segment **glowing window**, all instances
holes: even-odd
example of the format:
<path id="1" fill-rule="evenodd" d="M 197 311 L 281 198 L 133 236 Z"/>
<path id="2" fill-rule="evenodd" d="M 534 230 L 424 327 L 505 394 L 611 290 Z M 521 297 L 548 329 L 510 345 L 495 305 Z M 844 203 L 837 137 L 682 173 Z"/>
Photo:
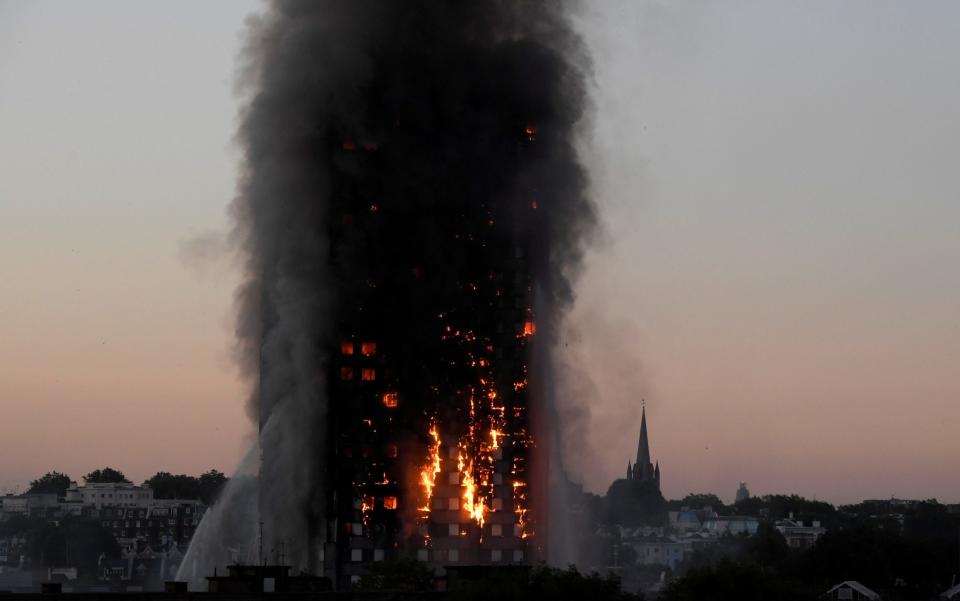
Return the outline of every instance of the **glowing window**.
<path id="1" fill-rule="evenodd" d="M 394 392 L 388 392 L 384 393 L 382 398 L 384 406 L 388 408 L 396 408 L 398 404 L 398 393 Z"/>
<path id="2" fill-rule="evenodd" d="M 363 368 L 361 372 L 361 377 L 362 381 L 372 381 L 376 380 L 376 370 L 373 368 Z"/>
<path id="3" fill-rule="evenodd" d="M 342 355 L 354 355 L 354 344 L 350 341 L 342 341 L 340 347 Z"/>
<path id="4" fill-rule="evenodd" d="M 340 379 L 343 381 L 353 381 L 353 369 L 348 367 L 340 367 Z"/>
<path id="5" fill-rule="evenodd" d="M 386 496 L 383 500 L 384 509 L 389 510 L 396 510 L 398 502 L 396 496 Z"/>
<path id="6" fill-rule="evenodd" d="M 368 357 L 376 354 L 377 348 L 376 342 L 361 342 L 361 354 Z"/>
<path id="7" fill-rule="evenodd" d="M 398 449 L 396 445 L 391 445 L 386 446 L 386 453 L 387 457 L 394 458 L 398 457 Z"/>
<path id="8" fill-rule="evenodd" d="M 448 483 L 452 485 L 456 485 L 460 483 L 459 474 L 458 472 L 450 472 L 448 475 Z"/>
<path id="9" fill-rule="evenodd" d="M 525 321 L 523 327 L 523 336 L 533 336 L 536 332 L 536 327 L 534 321 Z"/>
<path id="10" fill-rule="evenodd" d="M 460 507 L 459 502 L 459 498 L 455 497 L 450 497 L 448 503 L 448 510 L 459 510 Z"/>

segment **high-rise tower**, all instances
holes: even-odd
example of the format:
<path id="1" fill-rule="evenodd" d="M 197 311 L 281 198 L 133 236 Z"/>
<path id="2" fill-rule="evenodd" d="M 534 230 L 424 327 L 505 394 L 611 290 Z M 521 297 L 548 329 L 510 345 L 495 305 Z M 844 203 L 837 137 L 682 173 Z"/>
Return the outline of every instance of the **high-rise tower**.
<path id="1" fill-rule="evenodd" d="M 558 326 L 573 300 L 573 281 L 595 218 L 576 144 L 587 89 L 582 48 L 562 3 L 403 2 L 290 0 L 274 3 L 251 37 L 249 74 L 255 87 L 241 127 L 246 162 L 237 205 L 238 237 L 248 252 L 239 333 L 250 366 L 259 348 L 261 437 L 260 512 L 266 549 L 281 548 L 293 567 L 328 576 L 345 588 L 378 562 L 413 557 L 435 566 L 536 562 L 544 545 L 544 517 L 551 514 L 549 458 L 555 457 L 551 373 Z"/>

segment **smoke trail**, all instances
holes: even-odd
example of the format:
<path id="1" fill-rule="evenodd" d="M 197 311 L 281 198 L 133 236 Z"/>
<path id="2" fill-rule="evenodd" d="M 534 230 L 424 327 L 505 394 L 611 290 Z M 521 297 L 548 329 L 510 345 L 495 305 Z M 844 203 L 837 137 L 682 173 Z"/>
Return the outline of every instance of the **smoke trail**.
<path id="1" fill-rule="evenodd" d="M 336 403 L 328 394 L 329 353 L 345 324 L 362 320 L 377 336 L 413 390 L 429 370 L 434 383 L 444 378 L 436 344 L 436 315 L 460 312 L 464 323 L 483 319 L 470 315 L 470 306 L 504 306 L 501 294 L 515 283 L 494 281 L 507 265 L 521 265 L 529 273 L 537 318 L 538 380 L 550 378 L 550 350 L 556 342 L 559 321 L 572 300 L 572 284 L 595 216 L 573 140 L 584 113 L 587 60 L 559 2 L 413 0 L 408 2 L 287 0 L 272 3 L 266 15 L 251 21 L 243 83 L 250 96 L 238 135 L 246 154 L 243 176 L 233 210 L 238 241 L 246 258 L 246 281 L 239 293 L 238 337 L 244 366 L 260 378 L 250 404 L 262 427 L 260 509 L 268 541 L 283 541 L 292 566 L 315 571 L 327 507 L 329 425 Z M 550 392 L 545 386 L 540 400 L 550 414 Z M 497 311 L 520 314 L 520 301 Z"/>

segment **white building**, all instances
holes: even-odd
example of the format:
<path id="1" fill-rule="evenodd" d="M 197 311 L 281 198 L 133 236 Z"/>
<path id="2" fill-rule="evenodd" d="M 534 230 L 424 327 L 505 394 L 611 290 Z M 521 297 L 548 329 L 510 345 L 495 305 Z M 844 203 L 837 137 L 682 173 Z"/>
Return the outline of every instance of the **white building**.
<path id="1" fill-rule="evenodd" d="M 127 482 L 119 483 L 86 483 L 80 486 L 75 483 L 67 489 L 65 499 L 67 503 L 78 503 L 84 506 L 100 509 L 104 507 L 147 507 L 153 505 L 153 491 L 148 487 L 140 486 Z"/>
<path id="2" fill-rule="evenodd" d="M 806 526 L 801 520 L 788 519 L 777 521 L 775 527 L 784 537 L 789 547 L 793 549 L 807 549 L 813 546 L 816 542 L 827 530 L 821 526 L 819 521 L 812 521 L 810 526 Z"/>
<path id="3" fill-rule="evenodd" d="M 633 540 L 625 541 L 636 553 L 636 564 L 641 565 L 659 565 L 666 566 L 673 570 L 685 559 L 685 543 L 672 537 L 640 537 Z"/>
<path id="4" fill-rule="evenodd" d="M 9 515 L 13 514 L 26 515 L 38 515 L 52 509 L 57 509 L 59 505 L 59 500 L 57 494 L 39 493 L 27 493 L 20 495 L 7 495 L 0 498 L 0 510 L 4 514 Z"/>
<path id="5" fill-rule="evenodd" d="M 747 516 L 719 516 L 708 528 L 713 530 L 720 534 L 728 534 L 736 536 L 753 536 L 757 534 L 760 522 L 758 518 Z"/>

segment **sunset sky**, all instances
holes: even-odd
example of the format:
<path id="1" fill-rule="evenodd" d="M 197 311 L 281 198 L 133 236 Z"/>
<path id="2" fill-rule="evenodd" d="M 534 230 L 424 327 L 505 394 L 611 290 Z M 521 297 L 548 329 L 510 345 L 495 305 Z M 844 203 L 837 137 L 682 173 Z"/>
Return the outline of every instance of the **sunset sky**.
<path id="1" fill-rule="evenodd" d="M 592 490 L 602 493 L 636 451 L 641 397 L 646 399 L 653 457 L 660 460 L 666 497 L 713 491 L 730 502 L 740 479 L 755 493 L 792 492 L 838 503 L 893 496 L 960 502 L 960 178 L 960 4 L 952 2 L 617 2 L 587 3 L 577 21 L 594 55 L 594 117 L 584 128 L 583 149 L 604 225 L 593 246 L 565 333 L 564 405 L 580 408 L 568 442 L 568 468 Z M 240 274 L 224 243 L 239 157 L 232 138 L 240 101 L 233 88 L 245 17 L 259 9 L 256 2 L 44 2 L 0 0 L 0 449 L 0 492 L 23 490 L 29 480 L 53 468 L 76 477 L 109 464 L 139 482 L 156 472 L 232 471 L 251 441 L 252 426 L 243 409 L 248 388 L 231 361 L 233 292 Z"/>

